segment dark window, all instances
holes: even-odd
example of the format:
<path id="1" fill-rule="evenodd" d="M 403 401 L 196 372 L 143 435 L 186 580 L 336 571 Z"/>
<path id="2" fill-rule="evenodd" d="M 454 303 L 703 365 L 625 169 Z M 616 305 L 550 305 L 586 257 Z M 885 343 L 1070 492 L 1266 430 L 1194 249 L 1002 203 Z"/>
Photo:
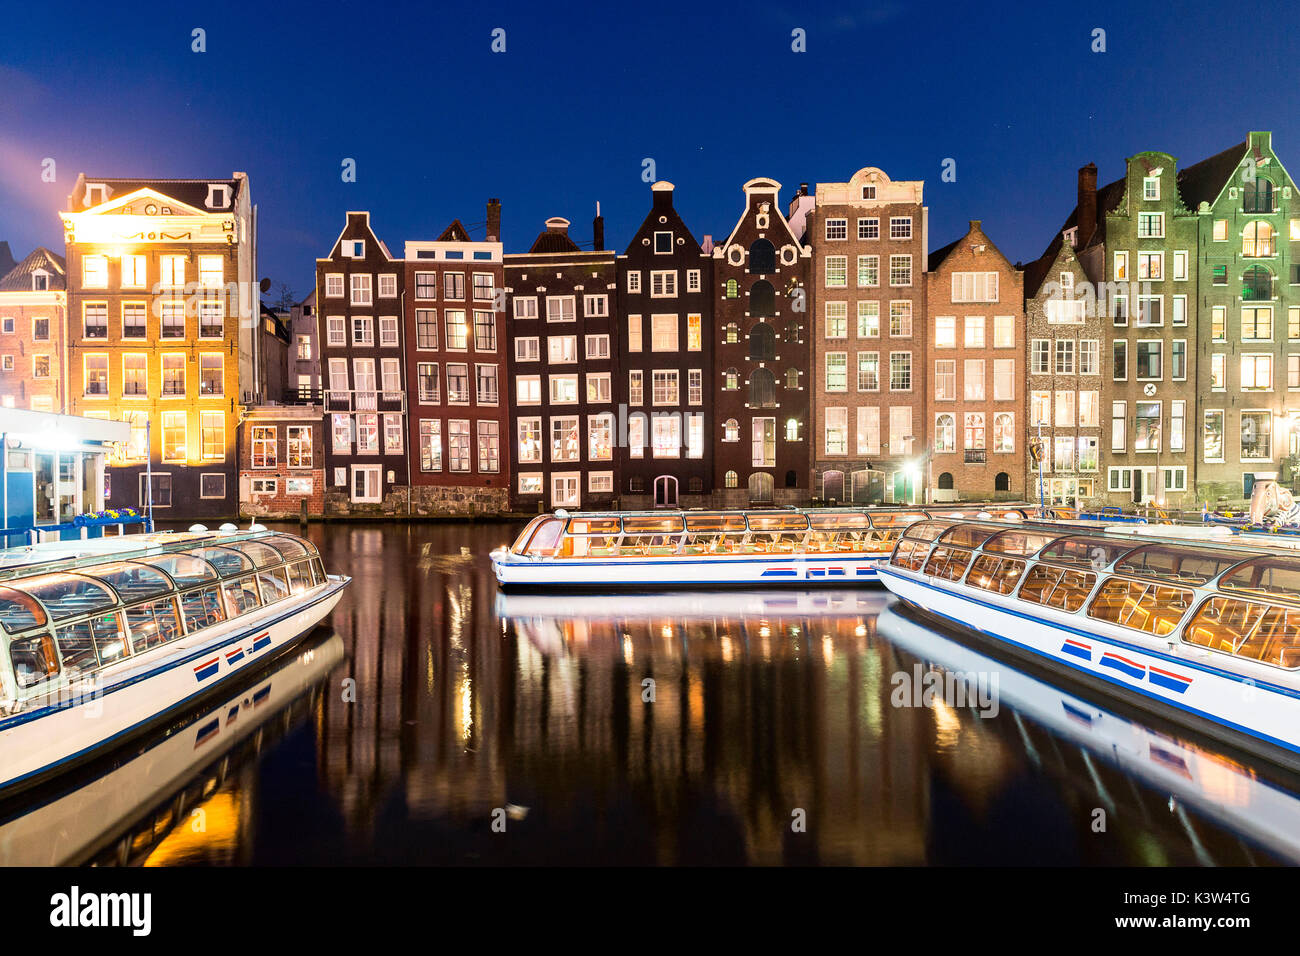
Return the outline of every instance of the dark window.
<path id="1" fill-rule="evenodd" d="M 1252 266 L 1244 272 L 1242 298 L 1246 300 L 1266 300 L 1272 298 L 1272 274 L 1263 266 Z"/>
<path id="2" fill-rule="evenodd" d="M 764 322 L 758 322 L 749 332 L 749 358 L 754 361 L 772 361 L 775 357 L 775 333 L 771 325 Z"/>
<path id="3" fill-rule="evenodd" d="M 1243 211 L 1257 213 L 1271 213 L 1273 209 L 1273 188 L 1272 183 L 1265 179 L 1257 177 L 1254 182 L 1246 182 L 1243 187 Z"/>
<path id="4" fill-rule="evenodd" d="M 1005 472 L 999 472 L 995 478 L 995 491 L 1010 491 L 1010 485 L 1009 474 Z"/>
<path id="5" fill-rule="evenodd" d="M 945 472 L 940 474 L 938 481 L 938 487 L 942 490 L 950 490 L 954 488 L 953 477 L 951 473 Z"/>
<path id="6" fill-rule="evenodd" d="M 771 274 L 775 272 L 776 264 L 776 253 L 774 245 L 768 240 L 759 238 L 751 246 L 749 252 L 749 260 L 748 273 L 753 274 Z"/>
<path id="7" fill-rule="evenodd" d="M 773 374 L 769 369 L 759 368 L 754 370 L 750 377 L 749 388 L 749 406 L 755 408 L 769 408 L 775 406 L 775 382 Z"/>
<path id="8" fill-rule="evenodd" d="M 797 474 L 795 470 L 787 470 L 785 477 L 785 487 L 789 488 L 793 488 L 797 487 Z"/>
<path id="9" fill-rule="evenodd" d="M 644 492 L 645 485 L 644 478 L 640 477 L 632 477 L 629 482 L 629 488 L 632 493 L 640 493 Z"/>
<path id="10" fill-rule="evenodd" d="M 785 327 L 784 341 L 791 343 L 802 343 L 801 326 L 791 323 Z"/>
<path id="11" fill-rule="evenodd" d="M 689 478 L 688 487 L 690 493 L 701 493 L 703 490 L 703 480 L 698 477 Z"/>
<path id="12" fill-rule="evenodd" d="M 756 318 L 769 317 L 775 313 L 775 290 L 771 283 L 765 280 L 760 280 L 751 285 L 749 311 L 751 316 Z"/>

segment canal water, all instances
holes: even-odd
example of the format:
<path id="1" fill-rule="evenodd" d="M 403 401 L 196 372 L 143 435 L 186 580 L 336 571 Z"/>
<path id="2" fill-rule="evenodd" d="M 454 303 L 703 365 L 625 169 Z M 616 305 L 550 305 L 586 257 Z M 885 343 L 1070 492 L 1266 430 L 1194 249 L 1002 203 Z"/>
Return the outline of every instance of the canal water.
<path id="1" fill-rule="evenodd" d="M 549 597 L 498 594 L 486 554 L 518 530 L 507 524 L 328 524 L 309 528 L 328 569 L 354 578 L 331 621 L 277 667 L 124 754 L 0 810 L 0 864 L 85 862 L 128 865 L 465 864 L 1241 865 L 1300 862 L 1300 783 L 1043 675 L 1010 664 L 968 638 L 939 629 L 877 589 Z"/>

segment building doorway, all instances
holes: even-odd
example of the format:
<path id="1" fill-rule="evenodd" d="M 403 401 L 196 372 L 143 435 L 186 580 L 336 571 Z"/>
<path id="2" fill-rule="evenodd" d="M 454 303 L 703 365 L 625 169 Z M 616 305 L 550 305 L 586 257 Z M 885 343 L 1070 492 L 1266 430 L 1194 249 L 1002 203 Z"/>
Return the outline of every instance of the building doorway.
<path id="1" fill-rule="evenodd" d="M 822 499 L 827 502 L 843 503 L 845 499 L 845 477 L 843 471 L 833 470 L 823 473 Z"/>
<path id="2" fill-rule="evenodd" d="M 772 503 L 774 499 L 773 493 L 774 483 L 773 476 L 766 473 L 754 473 L 749 477 L 748 485 L 751 504 L 765 504 Z"/>
<path id="3" fill-rule="evenodd" d="M 678 504 L 678 480 L 671 476 L 660 476 L 655 479 L 654 486 L 654 503 L 656 508 L 676 508 Z"/>

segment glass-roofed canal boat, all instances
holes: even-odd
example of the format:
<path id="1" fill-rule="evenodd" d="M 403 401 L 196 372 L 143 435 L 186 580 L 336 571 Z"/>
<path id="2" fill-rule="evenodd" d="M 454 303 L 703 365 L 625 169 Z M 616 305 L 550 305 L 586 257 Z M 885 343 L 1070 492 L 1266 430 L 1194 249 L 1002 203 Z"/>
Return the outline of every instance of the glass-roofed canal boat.
<path id="1" fill-rule="evenodd" d="M 889 561 L 878 569 L 887 589 L 923 611 L 978 633 L 1020 655 L 1292 769 L 1300 769 L 1300 554 L 1294 548 L 1272 547 L 1264 536 L 1232 536 L 1193 529 L 1135 525 L 1096 529 L 1030 524 L 1014 528 L 987 522 L 928 520 L 911 525 L 900 537 Z"/>
<path id="2" fill-rule="evenodd" d="M 93 757 L 164 720 L 215 691 L 241 672 L 258 670 L 311 631 L 335 607 L 350 579 L 326 574 L 316 548 L 306 539 L 278 532 L 203 532 L 134 535 L 45 544 L 0 552 L 0 795 L 7 795 Z"/>
<path id="3" fill-rule="evenodd" d="M 505 589 L 577 590 L 584 589 L 799 585 L 876 581 L 876 566 L 887 560 L 898 537 L 911 524 L 945 512 L 930 508 L 865 508 L 767 509 L 720 511 L 675 511 L 570 513 L 562 510 L 532 519 L 509 548 L 496 548 L 490 556 L 499 586 Z M 971 505 L 961 513 L 992 520 L 1024 522 L 1028 511 L 1019 507 Z"/>

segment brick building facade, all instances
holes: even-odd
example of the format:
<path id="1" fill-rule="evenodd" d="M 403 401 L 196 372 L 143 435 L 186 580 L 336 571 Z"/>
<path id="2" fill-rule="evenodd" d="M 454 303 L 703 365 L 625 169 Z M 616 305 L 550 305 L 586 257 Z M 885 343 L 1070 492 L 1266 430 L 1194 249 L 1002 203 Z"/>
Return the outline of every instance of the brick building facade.
<path id="1" fill-rule="evenodd" d="M 0 407 L 15 407 L 48 412 L 62 412 L 66 405 L 66 311 L 67 281 L 63 258 L 47 249 L 38 248 L 0 277 Z"/>

